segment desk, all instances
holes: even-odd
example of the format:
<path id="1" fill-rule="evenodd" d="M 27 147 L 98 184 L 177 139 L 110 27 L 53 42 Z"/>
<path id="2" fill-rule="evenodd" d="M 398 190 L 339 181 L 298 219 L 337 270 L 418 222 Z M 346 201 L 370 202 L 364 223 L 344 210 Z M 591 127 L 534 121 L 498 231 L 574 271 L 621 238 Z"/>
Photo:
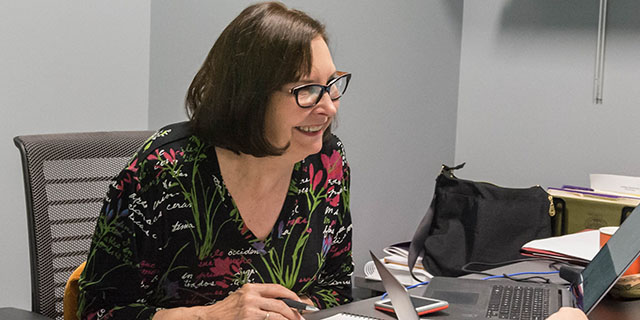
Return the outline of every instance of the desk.
<path id="1" fill-rule="evenodd" d="M 9 307 L 0 308 L 0 319 L 5 320 L 10 320 L 8 319 L 15 320 L 51 320 L 50 318 L 28 311 L 20 309 Z"/>
<path id="2" fill-rule="evenodd" d="M 608 296 L 600 302 L 589 316 L 589 319 L 602 320 L 625 320 L 640 319 L 640 300 L 633 300 L 625 301 L 617 300 Z M 360 314 L 386 320 L 396 319 L 395 318 L 383 312 L 378 311 L 373 308 L 373 303 L 380 297 L 373 297 L 334 308 L 310 314 L 303 316 L 308 320 L 318 320 L 340 312 L 347 312 Z M 512 273 L 516 270 L 539 271 L 548 271 L 549 262 L 545 261 L 535 261 L 531 262 L 520 263 L 500 268 L 493 269 L 486 271 L 493 274 Z M 364 275 L 356 274 L 354 281 L 355 286 L 372 290 L 374 292 L 379 292 L 383 290 L 381 282 L 364 279 Z M 411 294 L 420 295 L 424 292 L 424 288 L 416 288 L 409 291 Z M 564 282 L 556 275 L 548 275 L 552 282 L 559 283 Z M 482 278 L 482 275 L 468 275 L 469 278 Z M 432 317 L 433 320 L 437 320 L 437 317 Z"/>
<path id="3" fill-rule="evenodd" d="M 640 301 L 621 301 L 606 297 L 589 316 L 590 320 L 638 320 L 640 313 Z M 373 308 L 373 303 L 380 298 L 378 297 L 371 298 L 355 302 L 345 305 L 304 315 L 305 319 L 310 320 L 319 320 L 334 314 L 342 312 L 347 312 L 360 314 L 386 320 L 397 319 L 385 313 L 378 311 Z M 432 317 L 433 320 L 437 320 L 437 317 Z"/>

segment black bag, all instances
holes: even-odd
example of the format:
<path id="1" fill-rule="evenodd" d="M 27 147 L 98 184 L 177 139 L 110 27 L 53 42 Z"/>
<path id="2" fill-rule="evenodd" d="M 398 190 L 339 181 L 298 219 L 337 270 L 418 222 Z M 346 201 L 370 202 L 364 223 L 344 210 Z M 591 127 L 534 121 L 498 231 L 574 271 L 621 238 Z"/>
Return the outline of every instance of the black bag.
<path id="1" fill-rule="evenodd" d="M 459 276 L 465 274 L 461 267 L 470 262 L 487 263 L 497 263 L 519 259 L 521 246 L 532 239 L 550 237 L 552 233 L 551 217 L 555 215 L 552 197 L 539 186 L 521 189 L 505 188 L 484 182 L 477 182 L 455 178 L 453 171 L 463 167 L 464 163 L 453 168 L 444 166 L 436 180 L 435 192 L 428 211 L 418 227 L 410 244 L 408 263 L 411 270 L 415 264 L 418 256 L 423 256 L 422 263 L 427 271 L 433 275 L 448 276 Z"/>

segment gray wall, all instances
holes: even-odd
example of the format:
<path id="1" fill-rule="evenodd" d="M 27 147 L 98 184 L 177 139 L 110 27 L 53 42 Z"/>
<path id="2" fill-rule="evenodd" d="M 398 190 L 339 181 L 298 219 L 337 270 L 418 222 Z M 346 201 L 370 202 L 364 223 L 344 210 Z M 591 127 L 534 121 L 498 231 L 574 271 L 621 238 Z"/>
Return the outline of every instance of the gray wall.
<path id="1" fill-rule="evenodd" d="M 588 173 L 608 173 L 640 176 L 638 141 L 640 137 L 640 57 L 640 2 L 633 0 L 609 1 L 609 11 L 605 69 L 604 104 L 595 106 L 592 101 L 598 14 L 598 1 L 568 0 L 496 0 L 492 1 L 465 1 L 464 7 L 461 66 L 455 162 L 467 162 L 467 166 L 458 176 L 486 180 L 509 186 L 526 186 L 538 184 L 545 186 L 559 186 L 563 184 L 588 185 Z"/>
<path id="2" fill-rule="evenodd" d="M 367 260 L 367 249 L 381 248 L 393 242 L 409 240 L 425 210 L 433 192 L 434 178 L 442 163 L 452 163 L 454 155 L 454 148 L 462 11 L 462 1 L 354 1 L 330 0 L 326 1 L 284 1 L 287 5 L 304 11 L 326 24 L 334 60 L 338 69 L 352 72 L 353 76 L 348 93 L 342 100 L 337 133 L 344 142 L 352 171 L 351 207 L 354 224 L 354 256 L 359 271 Z M 251 1 L 153 1 L 151 5 L 151 62 L 149 122 L 152 129 L 168 123 L 186 119 L 183 102 L 187 87 L 222 29 Z"/>
<path id="3" fill-rule="evenodd" d="M 12 140 L 15 135 L 57 132 L 146 129 L 148 120 L 149 47 L 150 1 L 50 1 L 46 0 L 0 1 L 0 152 L 2 159 L 0 218 L 0 307 L 9 306 L 31 309 L 28 243 L 23 184 L 19 153 Z"/>

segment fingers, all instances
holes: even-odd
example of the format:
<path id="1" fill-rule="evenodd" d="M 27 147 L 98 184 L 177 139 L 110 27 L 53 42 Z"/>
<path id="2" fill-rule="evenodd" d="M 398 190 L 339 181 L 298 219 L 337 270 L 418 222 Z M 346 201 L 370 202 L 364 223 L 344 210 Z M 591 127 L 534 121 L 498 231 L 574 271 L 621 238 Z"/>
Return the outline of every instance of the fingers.
<path id="1" fill-rule="evenodd" d="M 223 300 L 211 305 L 197 308 L 199 318 L 204 319 L 232 319 L 255 320 L 298 320 L 303 319 L 297 311 L 287 306 L 286 303 L 275 298 L 284 297 L 296 300 L 300 300 L 296 294 L 289 290 L 279 285 L 271 284 L 246 284 Z"/>
<path id="2" fill-rule="evenodd" d="M 230 296 L 237 300 L 238 307 L 251 314 L 246 318 L 257 319 L 263 319 L 268 318 L 267 320 L 280 319 L 298 320 L 301 316 L 297 311 L 287 306 L 282 300 L 275 299 L 279 297 L 286 297 L 292 299 L 299 300 L 296 294 L 289 290 L 279 285 L 271 284 L 246 284 Z"/>
<path id="3" fill-rule="evenodd" d="M 244 285 L 240 290 L 244 289 L 259 292 L 261 296 L 272 298 L 289 298 L 298 301 L 300 300 L 296 293 L 280 285 L 276 284 L 257 284 L 249 283 Z"/>
<path id="4" fill-rule="evenodd" d="M 263 318 L 259 318 L 257 319 L 268 320 L 287 320 L 289 319 L 280 314 L 276 313 L 267 312 Z M 298 316 L 294 319 L 297 320 L 305 320 L 305 318 L 298 314 Z"/>
<path id="5" fill-rule="evenodd" d="M 588 320 L 585 314 L 579 309 L 566 307 L 562 307 L 555 313 L 548 318 L 548 320 Z"/>
<path id="6" fill-rule="evenodd" d="M 299 319 L 299 313 L 295 310 L 286 305 L 283 301 L 272 298 L 262 298 L 258 308 L 267 312 L 271 312 L 272 315 L 282 316 L 282 319 L 297 320 Z"/>

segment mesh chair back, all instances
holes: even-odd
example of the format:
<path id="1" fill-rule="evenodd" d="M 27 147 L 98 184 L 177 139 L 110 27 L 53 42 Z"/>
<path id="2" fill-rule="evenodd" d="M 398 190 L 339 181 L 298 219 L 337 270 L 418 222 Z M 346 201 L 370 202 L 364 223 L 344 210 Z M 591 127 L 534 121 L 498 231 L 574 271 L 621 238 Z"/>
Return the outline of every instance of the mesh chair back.
<path id="1" fill-rule="evenodd" d="M 56 319 L 62 319 L 64 287 L 69 276 L 86 258 L 95 226 L 110 180 L 123 169 L 127 162 L 143 143 L 153 133 L 150 131 L 131 131 L 127 132 L 99 132 L 19 136 L 14 138 L 14 142 L 21 152 L 25 187 L 28 222 L 32 289 L 32 311 Z"/>

